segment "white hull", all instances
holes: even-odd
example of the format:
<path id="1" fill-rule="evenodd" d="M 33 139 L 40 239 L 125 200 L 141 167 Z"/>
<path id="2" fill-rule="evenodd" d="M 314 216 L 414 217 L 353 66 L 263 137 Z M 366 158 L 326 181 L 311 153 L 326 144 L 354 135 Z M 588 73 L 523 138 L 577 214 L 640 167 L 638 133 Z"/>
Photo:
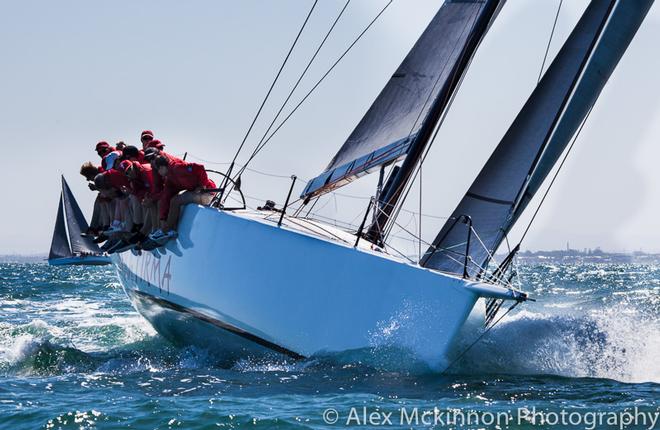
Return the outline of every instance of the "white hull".
<path id="1" fill-rule="evenodd" d="M 138 311 L 165 337 L 175 342 L 195 344 L 214 349 L 230 360 L 276 352 L 295 357 L 305 357 L 324 353 L 355 350 L 385 345 L 404 348 L 431 365 L 441 365 L 451 345 L 479 297 L 490 296 L 513 298 L 514 293 L 504 288 L 475 283 L 422 268 L 367 248 L 366 242 L 358 249 L 345 242 L 302 231 L 298 219 L 287 219 L 280 229 L 275 222 L 262 219 L 264 214 L 225 212 L 203 206 L 187 205 L 181 219 L 178 238 L 159 250 L 138 255 L 128 252 L 113 256 L 122 285 Z"/>

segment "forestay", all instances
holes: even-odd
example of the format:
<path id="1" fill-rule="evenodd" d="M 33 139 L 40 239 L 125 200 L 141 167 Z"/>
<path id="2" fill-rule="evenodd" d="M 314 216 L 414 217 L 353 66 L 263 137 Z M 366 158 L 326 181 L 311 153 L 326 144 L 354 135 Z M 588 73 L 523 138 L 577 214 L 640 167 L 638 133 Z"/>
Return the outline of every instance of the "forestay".
<path id="1" fill-rule="evenodd" d="M 457 220 L 465 220 L 464 215 L 469 216 L 474 229 L 486 248 L 474 244 L 469 249 L 469 257 L 475 264 L 468 268 L 468 276 L 478 275 L 489 260 L 489 255 L 495 252 L 540 186 L 585 118 L 649 10 L 654 0 L 592 0 L 583 15 L 538 85 L 456 209 L 420 262 L 422 266 L 463 275 L 468 232 L 467 224 Z"/>
<path id="2" fill-rule="evenodd" d="M 372 172 L 382 165 L 394 162 L 407 155 L 437 100 L 442 99 L 445 108 L 487 27 L 474 25 L 485 19 L 487 24 L 503 4 L 503 0 L 447 0 L 443 5 L 370 108 L 323 173 L 309 182 L 301 197 L 309 197 L 322 194 L 344 185 L 357 177 Z"/>

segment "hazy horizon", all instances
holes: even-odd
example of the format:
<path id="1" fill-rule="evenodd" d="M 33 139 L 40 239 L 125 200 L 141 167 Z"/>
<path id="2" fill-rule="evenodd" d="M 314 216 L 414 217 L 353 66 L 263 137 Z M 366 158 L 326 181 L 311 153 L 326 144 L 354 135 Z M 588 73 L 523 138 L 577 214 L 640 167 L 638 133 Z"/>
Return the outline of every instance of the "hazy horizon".
<path id="1" fill-rule="evenodd" d="M 98 140 L 138 144 L 140 130 L 151 128 L 173 154 L 189 153 L 191 161 L 229 162 L 312 2 L 287 0 L 275 3 L 252 0 L 240 2 L 202 0 L 183 4 L 172 0 L 102 4 L 70 0 L 55 3 L 33 1 L 5 3 L 0 9 L 0 46 L 4 55 L 0 87 L 5 102 L 0 108 L 0 139 L 6 160 L 0 174 L 6 195 L 0 226 L 0 255 L 30 255 L 46 253 L 50 243 L 60 189 L 60 173 L 65 175 L 88 219 L 94 197 L 77 171 L 84 160 L 99 161 L 93 149 Z M 655 4 L 603 92 L 522 248 L 534 250 L 564 249 L 567 241 L 576 249 L 601 247 L 605 250 L 660 252 L 660 232 L 656 221 L 660 206 L 658 158 L 660 129 L 660 57 L 652 55 L 660 38 L 660 7 Z M 508 0 L 477 54 L 425 164 L 423 213 L 437 216 L 449 215 L 534 88 L 559 0 Z M 297 194 L 304 186 L 305 180 L 318 175 L 352 130 L 441 4 L 432 0 L 396 1 L 277 135 L 250 167 L 279 175 L 298 174 Z M 249 153 L 345 1 L 320 2 L 243 154 Z M 351 4 L 289 106 L 296 103 L 386 2 L 382 0 L 362 0 Z M 289 184 L 288 179 L 276 179 L 251 173 L 244 176 L 242 185 L 255 204 L 268 198 L 282 202 Z M 547 67 L 588 3 L 584 0 L 563 3 Z M 365 210 L 365 200 L 329 196 L 322 214 L 350 221 Z M 375 175 L 369 175 L 341 189 L 340 193 L 367 198 L 374 193 Z M 538 202 L 536 198 L 510 236 L 515 243 Z M 422 225 L 425 238 L 435 235 L 442 222 L 429 218 Z M 410 200 L 409 210 L 417 210 L 416 196 Z M 207 167 L 219 169 L 224 166 L 207 162 Z"/>

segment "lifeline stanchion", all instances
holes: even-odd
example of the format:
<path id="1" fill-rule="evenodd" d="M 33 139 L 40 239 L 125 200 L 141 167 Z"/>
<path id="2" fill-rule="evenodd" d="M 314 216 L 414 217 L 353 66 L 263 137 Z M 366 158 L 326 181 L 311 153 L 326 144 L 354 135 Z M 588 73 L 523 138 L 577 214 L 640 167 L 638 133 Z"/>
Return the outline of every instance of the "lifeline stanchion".
<path id="1" fill-rule="evenodd" d="M 280 217 L 278 223 L 278 227 L 280 227 L 282 223 L 284 215 L 285 215 L 287 207 L 289 203 L 290 197 L 297 178 L 295 174 L 291 176 L 292 181 L 285 203 L 282 209 Z"/>

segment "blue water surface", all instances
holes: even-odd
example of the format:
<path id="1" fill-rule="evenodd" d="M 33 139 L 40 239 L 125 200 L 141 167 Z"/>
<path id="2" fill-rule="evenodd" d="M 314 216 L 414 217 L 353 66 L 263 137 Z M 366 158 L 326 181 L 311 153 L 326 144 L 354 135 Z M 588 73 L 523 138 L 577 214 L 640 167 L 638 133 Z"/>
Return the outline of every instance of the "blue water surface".
<path id="1" fill-rule="evenodd" d="M 521 267 L 520 282 L 540 301 L 519 306 L 458 361 L 446 374 L 432 369 L 399 350 L 384 347 L 362 354 L 338 354 L 294 362 L 238 362 L 230 368 L 223 367 L 205 350 L 172 346 L 155 332 L 132 308 L 111 268 L 52 267 L 42 264 L 0 264 L 0 429 L 88 429 L 347 428 L 622 428 L 652 428 L 651 416 L 660 414 L 660 267 L 652 265 L 600 264 L 529 265 Z M 482 330 L 479 322 L 467 325 L 455 354 L 461 353 Z M 637 421 L 620 423 L 637 413 Z M 471 421 L 459 421 L 471 413 Z M 601 422 L 592 421 L 601 413 Z"/>

